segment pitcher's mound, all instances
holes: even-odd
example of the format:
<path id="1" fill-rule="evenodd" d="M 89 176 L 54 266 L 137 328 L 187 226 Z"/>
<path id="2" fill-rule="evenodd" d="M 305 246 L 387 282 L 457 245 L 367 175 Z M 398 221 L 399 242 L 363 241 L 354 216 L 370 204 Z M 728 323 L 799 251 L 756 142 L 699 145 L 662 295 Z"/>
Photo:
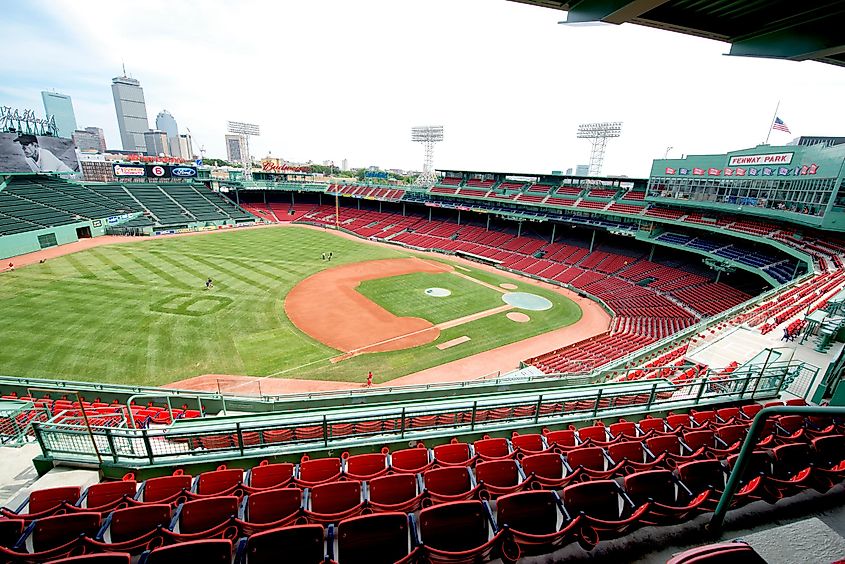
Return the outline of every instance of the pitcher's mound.
<path id="1" fill-rule="evenodd" d="M 499 284 L 499 286 L 504 289 L 509 290 L 514 290 L 518 289 L 518 286 L 514 284 L 508 283 L 503 283 Z"/>

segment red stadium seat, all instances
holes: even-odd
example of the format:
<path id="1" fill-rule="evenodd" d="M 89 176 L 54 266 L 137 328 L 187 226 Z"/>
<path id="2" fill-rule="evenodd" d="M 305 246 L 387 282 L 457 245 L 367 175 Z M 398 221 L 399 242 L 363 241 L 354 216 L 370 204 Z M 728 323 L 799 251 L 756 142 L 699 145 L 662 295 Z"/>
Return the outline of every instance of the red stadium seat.
<path id="1" fill-rule="evenodd" d="M 105 482 L 92 485 L 84 492 L 80 501 L 80 507 L 87 510 L 96 511 L 109 511 L 121 506 L 126 506 L 131 499 L 136 495 L 137 485 L 135 481 L 121 481 Z"/>
<path id="2" fill-rule="evenodd" d="M 160 527 L 167 527 L 171 520 L 171 506 L 167 504 L 146 504 L 116 510 L 109 515 L 97 535 L 98 540 L 109 545 L 123 543 L 148 536 Z"/>
<path id="3" fill-rule="evenodd" d="M 282 488 L 263 491 L 251 494 L 246 498 L 244 520 L 253 525 L 263 525 L 272 524 L 279 526 L 291 523 L 299 514 L 302 507 L 302 491 L 298 488 Z"/>
<path id="4" fill-rule="evenodd" d="M 0 546 L 5 547 L 12 547 L 16 543 L 23 533 L 25 524 L 24 520 L 20 519 L 0 519 Z"/>
<path id="5" fill-rule="evenodd" d="M 516 453 L 511 451 L 507 438 L 486 438 L 474 442 L 473 446 L 475 453 L 479 459 L 487 461 L 499 459 L 512 458 Z"/>
<path id="6" fill-rule="evenodd" d="M 411 541 L 408 517 L 404 512 L 389 512 L 359 516 L 342 520 L 337 527 L 337 549 L 336 560 L 345 564 L 392 564 L 408 557 L 411 552 Z"/>
<path id="7" fill-rule="evenodd" d="M 401 450 L 392 452 L 390 456 L 390 465 L 391 469 L 397 472 L 414 473 L 421 472 L 431 467 L 434 463 L 430 460 L 428 448 L 416 448 Z"/>
<path id="8" fill-rule="evenodd" d="M 193 562 L 207 564 L 230 564 L 232 557 L 232 542 L 227 539 L 207 539 L 205 540 L 190 541 L 172 545 L 160 547 L 144 553 L 141 558 L 139 564 L 183 564 L 187 562 Z"/>
<path id="9" fill-rule="evenodd" d="M 318 485 L 311 488 L 309 498 L 309 509 L 306 514 L 310 522 L 323 523 L 336 523 L 342 519 L 360 514 L 364 506 L 361 495 L 362 487 L 360 481 L 339 481 Z"/>
<path id="10" fill-rule="evenodd" d="M 324 530 L 322 526 L 317 524 L 308 524 L 274 528 L 253 534 L 239 542 L 237 553 L 243 558 L 238 561 L 242 564 L 275 564 L 279 562 L 312 563 L 317 564 L 324 561 L 326 553 L 324 539 Z"/>
<path id="11" fill-rule="evenodd" d="M 435 464 L 439 466 L 471 466 L 475 461 L 476 457 L 472 454 L 470 445 L 464 443 L 454 442 L 449 444 L 436 446 L 432 449 L 434 458 Z"/>
<path id="12" fill-rule="evenodd" d="M 23 549 L 29 553 L 37 553 L 53 549 L 75 541 L 83 534 L 93 539 L 100 527 L 101 514 L 94 512 L 80 512 L 74 513 L 50 516 L 35 520 L 27 529 L 17 546 L 17 550 Z"/>
<path id="13" fill-rule="evenodd" d="M 242 469 L 218 469 L 218 470 L 202 473 L 196 479 L 196 493 L 200 495 L 214 495 L 229 494 L 236 490 L 237 487 L 243 483 L 244 475 Z"/>
<path id="14" fill-rule="evenodd" d="M 368 501 L 369 505 L 373 510 L 388 512 L 394 511 L 409 512 L 419 509 L 422 502 L 423 496 L 418 490 L 418 482 L 415 474 L 393 474 L 372 479 L 368 483 L 369 496 Z"/>
<path id="15" fill-rule="evenodd" d="M 255 489 L 284 488 L 292 481 L 295 465 L 291 463 L 277 463 L 275 464 L 262 464 L 251 469 L 248 474 L 247 481 L 250 488 Z"/>
<path id="16" fill-rule="evenodd" d="M 565 429 L 567 430 L 549 431 L 545 433 L 545 437 L 546 441 L 550 447 L 553 447 L 561 453 L 576 447 L 578 443 L 577 443 L 575 431 L 571 429 Z"/>
<path id="17" fill-rule="evenodd" d="M 531 482 L 526 482 L 520 472 L 516 462 L 510 459 L 478 462 L 475 468 L 476 479 L 482 489 L 482 493 L 492 499 L 524 489 Z"/>
<path id="18" fill-rule="evenodd" d="M 665 454 L 661 454 L 654 457 L 647 449 L 642 441 L 634 440 L 636 441 L 624 441 L 610 445 L 607 449 L 608 454 L 613 461 L 618 464 L 621 463 L 621 468 L 626 471 L 637 471 L 650 470 L 656 467 L 664 465 L 665 458 Z"/>
<path id="19" fill-rule="evenodd" d="M 341 475 L 341 459 L 333 457 L 329 458 L 311 459 L 304 457 L 300 464 L 297 484 L 308 487 L 323 483 L 337 480 Z"/>
<path id="20" fill-rule="evenodd" d="M 178 507 L 170 526 L 171 530 L 182 535 L 188 534 L 203 533 L 214 530 L 226 523 L 233 517 L 238 516 L 238 498 L 234 496 L 203 498 L 185 502 Z"/>
<path id="21" fill-rule="evenodd" d="M 635 505 L 640 506 L 649 503 L 648 513 L 643 516 L 643 521 L 652 524 L 676 524 L 693 516 L 698 512 L 709 497 L 709 492 L 705 491 L 695 496 L 667 470 L 653 470 L 633 473 L 624 478 L 624 489 Z"/>
<path id="22" fill-rule="evenodd" d="M 543 436 L 539 434 L 530 434 L 520 435 L 515 432 L 510 440 L 514 450 L 523 455 L 545 452 L 548 449 L 543 441 Z"/>
<path id="23" fill-rule="evenodd" d="M 468 500 L 477 494 L 479 487 L 474 481 L 472 474 L 469 469 L 463 466 L 430 469 L 423 473 L 423 480 L 426 493 L 434 503 Z"/>
<path id="24" fill-rule="evenodd" d="M 108 553 L 90 554 L 65 558 L 57 560 L 51 560 L 49 564 L 130 564 L 131 560 L 131 555 L 127 553 L 113 552 Z"/>
<path id="25" fill-rule="evenodd" d="M 181 502 L 186 498 L 186 492 L 190 491 L 192 479 L 190 475 L 174 475 L 147 479 L 142 485 L 138 494 L 138 500 L 144 503 L 160 503 L 162 502 L 174 504 Z"/>
<path id="26" fill-rule="evenodd" d="M 569 451 L 566 455 L 566 460 L 573 473 L 578 476 L 587 476 L 591 478 L 598 478 L 603 479 L 608 478 L 617 473 L 621 469 L 623 462 L 616 462 L 608 460 L 608 456 L 602 447 L 596 446 L 582 447 Z"/>
<path id="27" fill-rule="evenodd" d="M 766 564 L 765 560 L 760 557 L 748 544 L 738 541 L 713 544 L 694 548 L 675 555 L 666 564 L 735 564 L 741 562 L 745 564 Z"/>
<path id="28" fill-rule="evenodd" d="M 367 480 L 384 475 L 389 471 L 388 462 L 386 453 L 369 453 L 344 457 L 345 463 L 345 475 L 354 480 Z"/>
<path id="29" fill-rule="evenodd" d="M 553 491 L 544 490 L 513 493 L 499 498 L 496 505 L 496 520 L 499 527 L 507 526 L 509 533 L 524 555 L 529 556 L 552 552 L 576 539 L 586 550 L 591 548 L 599 541 L 589 528 L 584 530 L 580 527 L 581 517 L 576 515 L 572 520 L 565 514 L 558 494 Z"/>
<path id="30" fill-rule="evenodd" d="M 527 476 L 544 488 L 553 489 L 561 488 L 571 480 L 572 476 L 562 457 L 558 453 L 549 452 L 526 456 L 521 461 L 523 470 Z"/>
<path id="31" fill-rule="evenodd" d="M 582 514 L 586 523 L 596 530 L 600 539 L 614 538 L 625 534 L 641 524 L 643 518 L 649 510 L 649 503 L 634 507 L 619 485 L 614 480 L 596 480 L 570 485 L 564 488 L 562 496 L 565 509 L 571 514 Z"/>
<path id="32" fill-rule="evenodd" d="M 481 501 L 462 501 L 437 505 L 421 510 L 419 517 L 420 540 L 425 547 L 425 557 L 434 564 L 454 562 L 483 562 L 489 560 L 496 547 L 496 540 L 492 533 L 489 512 Z"/>

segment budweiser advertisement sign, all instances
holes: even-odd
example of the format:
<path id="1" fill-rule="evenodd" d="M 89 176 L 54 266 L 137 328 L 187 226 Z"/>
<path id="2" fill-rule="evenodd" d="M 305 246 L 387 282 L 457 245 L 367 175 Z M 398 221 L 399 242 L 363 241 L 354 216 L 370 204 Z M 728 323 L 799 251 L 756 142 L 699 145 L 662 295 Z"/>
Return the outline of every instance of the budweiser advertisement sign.
<path id="1" fill-rule="evenodd" d="M 262 161 L 261 165 L 262 171 L 267 172 L 275 173 L 298 172 L 310 172 L 311 168 L 307 166 L 293 166 L 285 164 L 277 164 L 271 161 Z"/>

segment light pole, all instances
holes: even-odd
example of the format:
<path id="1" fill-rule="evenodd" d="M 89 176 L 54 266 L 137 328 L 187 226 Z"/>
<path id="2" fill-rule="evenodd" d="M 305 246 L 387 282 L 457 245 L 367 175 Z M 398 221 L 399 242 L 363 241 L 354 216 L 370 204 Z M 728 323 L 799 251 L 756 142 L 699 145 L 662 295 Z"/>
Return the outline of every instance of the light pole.
<path id="1" fill-rule="evenodd" d="M 666 159 L 668 158 L 668 152 L 675 148 L 671 146 L 668 146 L 665 151 L 664 156 L 663 158 Z"/>

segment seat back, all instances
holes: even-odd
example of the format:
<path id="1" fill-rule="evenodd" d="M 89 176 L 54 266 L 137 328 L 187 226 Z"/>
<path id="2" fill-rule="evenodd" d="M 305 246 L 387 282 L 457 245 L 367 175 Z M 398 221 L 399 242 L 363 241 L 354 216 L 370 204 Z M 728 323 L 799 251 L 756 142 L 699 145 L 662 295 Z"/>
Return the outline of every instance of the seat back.
<path id="1" fill-rule="evenodd" d="M 629 438 L 633 438 L 637 436 L 636 426 L 635 422 L 623 421 L 622 421 L 609 425 L 609 433 L 614 437 L 624 436 Z"/>
<path id="2" fill-rule="evenodd" d="M 227 539 L 206 539 L 180 543 L 157 548 L 146 554 L 145 564 L 183 564 L 187 562 L 193 562 L 207 564 L 230 564 L 232 557 L 232 542 Z"/>
<path id="3" fill-rule="evenodd" d="M 665 421 L 661 418 L 655 418 L 647 417 L 642 419 L 637 423 L 640 429 L 644 433 L 648 433 L 649 431 L 664 432 L 666 428 Z"/>
<path id="4" fill-rule="evenodd" d="M 223 496 L 186 501 L 182 506 L 178 521 L 179 533 L 183 534 L 200 533 L 211 529 L 225 522 L 229 518 L 238 514 L 238 498 L 234 496 Z"/>
<path id="5" fill-rule="evenodd" d="M 312 512 L 324 514 L 334 514 L 349 510 L 361 503 L 361 482 L 357 481 L 341 481 L 327 483 L 315 486 L 310 491 L 310 503 Z"/>
<path id="6" fill-rule="evenodd" d="M 748 462 L 744 474 L 741 479 L 741 483 L 745 483 L 758 476 L 763 475 L 772 476 L 772 459 L 768 452 L 763 450 L 756 450 L 747 454 Z M 730 468 L 734 467 L 738 458 L 738 453 L 727 457 L 727 463 Z"/>
<path id="7" fill-rule="evenodd" d="M 410 540 L 408 518 L 404 512 L 388 512 L 360 516 L 347 519 L 340 522 L 337 533 L 338 561 L 347 564 L 391 564 L 400 560 L 410 553 Z"/>
<path id="8" fill-rule="evenodd" d="M 666 435 L 657 436 L 646 439 L 646 444 L 649 450 L 656 456 L 665 453 L 672 455 L 679 455 L 683 454 L 681 445 L 676 435 L 670 434 Z"/>
<path id="9" fill-rule="evenodd" d="M 95 512 L 79 512 L 41 518 L 35 521 L 31 535 L 31 547 L 33 552 L 40 552 L 63 545 L 77 538 L 83 534 L 93 539 L 100 528 L 100 514 Z"/>
<path id="10" fill-rule="evenodd" d="M 731 542 L 727 543 L 720 543 L 698 547 L 677 554 L 667 561 L 667 564 L 735 564 L 739 562 L 746 564 L 766 564 L 765 560 L 756 553 L 751 546 L 742 542 Z"/>
<path id="11" fill-rule="evenodd" d="M 672 473 L 667 470 L 648 470 L 627 475 L 624 479 L 624 489 L 636 505 L 641 505 L 651 499 L 665 505 L 673 505 L 677 503 L 678 489 L 672 478 Z"/>
<path id="12" fill-rule="evenodd" d="M 729 446 L 733 445 L 738 442 L 744 439 L 748 429 L 745 425 L 724 425 L 716 429 L 716 435 Z"/>
<path id="13" fill-rule="evenodd" d="M 710 429 L 701 429 L 699 430 L 687 432 L 683 434 L 684 442 L 694 451 L 700 448 L 710 448 L 715 446 L 714 432 Z"/>
<path id="14" fill-rule="evenodd" d="M 753 418 L 757 413 L 763 409 L 763 406 L 759 404 L 751 404 L 740 407 L 742 412 L 747 418 Z"/>
<path id="15" fill-rule="evenodd" d="M 190 490 L 192 479 L 190 475 L 176 475 L 148 479 L 144 482 L 143 499 L 144 503 L 154 503 L 169 499 L 176 495 L 183 490 Z"/>
<path id="16" fill-rule="evenodd" d="M 845 458 L 845 436 L 841 435 L 829 435 L 814 439 L 812 443 L 815 454 L 815 461 L 818 466 L 829 469 L 841 463 Z"/>
<path id="17" fill-rule="evenodd" d="M 538 434 L 515 435 L 511 438 L 511 443 L 514 449 L 523 451 L 528 453 L 533 452 L 540 452 L 546 449 L 542 439 L 542 435 Z"/>
<path id="18" fill-rule="evenodd" d="M 708 459 L 706 460 L 698 460 L 685 463 L 679 465 L 678 470 L 679 476 L 682 482 L 696 495 L 708 489 L 713 489 L 717 491 L 723 491 L 725 484 L 725 476 L 721 462 L 717 460 Z"/>
<path id="19" fill-rule="evenodd" d="M 440 504 L 421 510 L 419 517 L 420 538 L 423 544 L 439 550 L 454 552 L 468 551 L 481 546 L 489 540 L 489 526 L 482 502 L 478 501 L 462 501 Z"/>
<path id="20" fill-rule="evenodd" d="M 457 495 L 468 492 L 472 489 L 470 473 L 469 469 L 460 465 L 459 467 L 450 467 L 438 468 L 425 471 L 423 475 L 425 489 L 431 492 L 442 495 Z"/>
<path id="21" fill-rule="evenodd" d="M 299 511 L 302 504 L 302 491 L 297 488 L 284 488 L 253 493 L 249 495 L 246 502 L 246 511 L 245 520 L 251 523 L 264 524 L 277 522 Z"/>
<path id="22" fill-rule="evenodd" d="M 716 410 L 716 414 L 722 421 L 726 422 L 732 419 L 738 419 L 740 416 L 740 407 L 729 407 L 723 408 Z"/>
<path id="23" fill-rule="evenodd" d="M 25 522 L 21 519 L 0 519 L 0 546 L 10 548 L 16 543 L 23 533 Z"/>
<path id="24" fill-rule="evenodd" d="M 76 504 L 80 497 L 81 493 L 81 488 L 77 486 L 66 486 L 62 487 L 48 488 L 37 490 L 33 490 L 29 495 L 28 513 L 39 513 L 56 508 L 63 502 L 71 504 Z"/>
<path id="25" fill-rule="evenodd" d="M 557 503 L 557 496 L 553 491 L 546 490 L 542 491 L 528 491 L 509 494 L 498 498 L 496 507 L 497 517 L 496 521 L 500 528 L 505 524 L 514 530 L 521 532 L 538 535 L 550 534 L 556 531 L 560 513 Z"/>
<path id="26" fill-rule="evenodd" d="M 276 528 L 250 535 L 246 543 L 245 558 L 245 564 L 275 564 L 282 561 L 289 562 L 318 563 L 323 561 L 326 552 L 324 542 L 324 528 L 318 524 L 310 524 Z"/>
<path id="27" fill-rule="evenodd" d="M 691 417 L 687 414 L 671 414 L 666 417 L 667 425 L 672 429 L 677 429 L 683 427 L 691 427 Z"/>
<path id="28" fill-rule="evenodd" d="M 708 410 L 704 411 L 694 411 L 692 414 L 693 421 L 699 426 L 704 425 L 708 423 L 717 421 L 716 414 L 715 410 Z"/>
<path id="29" fill-rule="evenodd" d="M 510 459 L 504 460 L 496 460 L 476 463 L 475 474 L 477 482 L 498 487 L 506 487 L 515 486 L 520 483 L 520 478 L 516 462 Z"/>
<path id="30" fill-rule="evenodd" d="M 641 441 L 622 441 L 608 446 L 607 450 L 609 455 L 614 462 L 618 463 L 626 460 L 637 463 L 645 463 L 647 459 L 646 451 L 643 449 L 643 445 Z"/>
<path id="31" fill-rule="evenodd" d="M 486 439 L 482 439 L 474 442 L 473 446 L 477 455 L 483 458 L 500 458 L 509 456 L 510 452 L 510 448 L 508 442 L 505 438 L 490 438 Z"/>
<path id="32" fill-rule="evenodd" d="M 236 486 L 243 482 L 243 471 L 240 469 L 226 469 L 207 472 L 200 474 L 197 483 L 197 493 L 204 495 L 211 495 L 229 491 Z"/>
<path id="33" fill-rule="evenodd" d="M 581 447 L 568 452 L 566 456 L 568 464 L 573 470 L 579 467 L 601 471 L 607 469 L 607 461 L 604 456 L 602 447 Z"/>
<path id="34" fill-rule="evenodd" d="M 544 435 L 549 446 L 572 447 L 576 445 L 576 436 L 574 430 L 567 429 L 565 430 L 549 431 Z"/>
<path id="35" fill-rule="evenodd" d="M 249 482 L 250 487 L 255 488 L 263 489 L 282 486 L 287 484 L 293 476 L 295 465 L 291 463 L 276 463 L 256 466 L 250 471 Z"/>
<path id="36" fill-rule="evenodd" d="M 786 479 L 791 477 L 810 466 L 813 459 L 809 445 L 802 443 L 792 443 L 775 447 L 772 452 L 774 460 L 773 473 L 778 478 Z"/>
<path id="37" fill-rule="evenodd" d="M 563 500 L 565 508 L 572 515 L 582 512 L 592 517 L 608 521 L 618 521 L 622 516 L 623 510 L 616 482 L 612 480 L 594 480 L 587 482 L 583 482 L 567 486 L 563 491 Z"/>
<path id="38" fill-rule="evenodd" d="M 365 454 L 354 455 L 346 458 L 346 472 L 355 477 L 361 479 L 366 479 L 384 473 L 387 467 L 387 455 L 383 453 L 367 453 Z"/>
<path id="39" fill-rule="evenodd" d="M 331 480 L 340 474 L 341 470 L 341 459 L 334 457 L 326 458 L 305 460 L 300 463 L 299 474 L 299 478 L 301 481 L 315 484 Z"/>
<path id="40" fill-rule="evenodd" d="M 521 461 L 522 466 L 526 475 L 534 474 L 541 477 L 551 479 L 560 479 L 564 477 L 565 473 L 565 469 L 561 457 L 555 453 L 543 453 L 539 454 L 525 456 Z"/>
<path id="41" fill-rule="evenodd" d="M 396 505 L 407 502 L 416 497 L 418 493 L 417 480 L 415 474 L 393 474 L 372 479 L 368 483 L 370 501 L 383 505 Z"/>
<path id="42" fill-rule="evenodd" d="M 115 510 L 112 514 L 108 532 L 108 540 L 112 543 L 118 543 L 139 537 L 159 527 L 167 527 L 171 519 L 171 507 L 167 504 L 146 504 Z"/>
<path id="43" fill-rule="evenodd" d="M 452 443 L 444 445 L 439 445 L 432 448 L 435 462 L 454 465 L 457 464 L 469 464 L 471 461 L 471 455 L 470 446 L 465 443 Z"/>
<path id="44" fill-rule="evenodd" d="M 131 560 L 131 555 L 127 553 L 109 552 L 110 553 L 89 554 L 64 558 L 57 560 L 51 560 L 49 564 L 130 564 Z"/>
<path id="45" fill-rule="evenodd" d="M 608 439 L 606 426 L 600 425 L 595 425 L 593 426 L 589 426 L 578 429 L 578 436 L 581 442 L 586 442 L 588 439 L 596 442 L 607 442 Z"/>
<path id="46" fill-rule="evenodd" d="M 132 498 L 136 495 L 137 483 L 132 479 L 131 481 L 121 481 L 105 482 L 92 485 L 88 488 L 85 497 L 85 504 L 87 508 L 96 508 L 111 505 L 125 497 Z"/>
<path id="47" fill-rule="evenodd" d="M 399 472 L 417 473 L 429 465 L 429 454 L 427 448 L 414 448 L 395 451 L 391 453 L 391 468 Z"/>

